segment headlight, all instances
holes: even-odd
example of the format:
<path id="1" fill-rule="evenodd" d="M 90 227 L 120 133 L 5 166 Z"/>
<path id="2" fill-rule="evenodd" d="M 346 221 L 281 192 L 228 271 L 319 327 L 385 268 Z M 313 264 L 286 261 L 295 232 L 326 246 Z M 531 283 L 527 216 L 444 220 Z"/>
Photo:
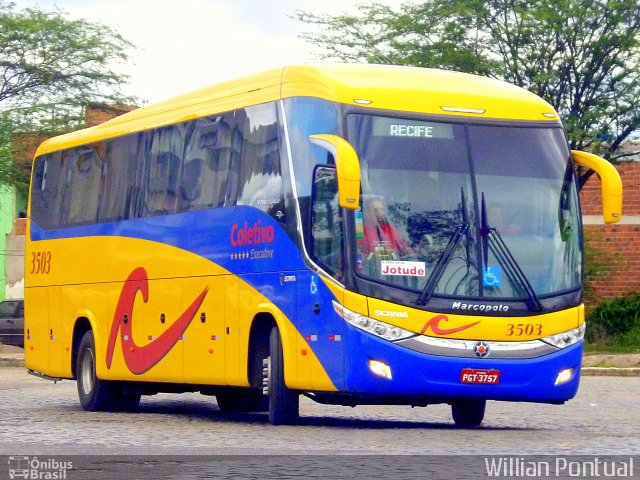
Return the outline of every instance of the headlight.
<path id="1" fill-rule="evenodd" d="M 586 325 L 584 322 L 581 326 L 575 329 L 550 336 L 540 339 L 543 341 L 558 348 L 564 348 L 574 344 L 582 340 L 584 336 Z"/>
<path id="2" fill-rule="evenodd" d="M 390 341 L 396 341 L 405 339 L 417 335 L 416 333 L 405 330 L 401 328 L 354 312 L 344 307 L 335 301 L 333 301 L 334 309 L 339 316 L 352 325 L 359 329 Z"/>

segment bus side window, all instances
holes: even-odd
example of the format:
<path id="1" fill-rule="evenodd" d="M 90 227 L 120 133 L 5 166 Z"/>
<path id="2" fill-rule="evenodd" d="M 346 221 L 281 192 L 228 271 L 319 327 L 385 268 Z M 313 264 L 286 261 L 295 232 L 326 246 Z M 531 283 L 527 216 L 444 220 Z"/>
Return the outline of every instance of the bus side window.
<path id="1" fill-rule="evenodd" d="M 284 197 L 281 173 L 277 117 L 274 103 L 268 103 L 236 111 L 236 118 L 239 131 L 242 137 L 242 143 L 240 159 L 239 185 L 240 189 L 238 193 L 237 204 L 253 206 L 274 217 L 280 222 L 284 223 Z"/>
<path id="2" fill-rule="evenodd" d="M 57 207 L 58 197 L 58 180 L 61 168 L 61 152 L 55 152 L 55 153 L 44 155 L 37 158 L 35 162 L 33 177 L 33 184 L 31 194 L 31 212 L 32 220 L 43 229 L 52 229 L 58 227 Z"/>
<path id="3" fill-rule="evenodd" d="M 231 154 L 231 143 L 232 127 L 229 121 L 230 113 L 219 117 L 199 119 L 194 122 L 187 140 L 180 186 L 179 210 L 184 211 L 219 207 L 223 206 L 226 192 Z"/>
<path id="4" fill-rule="evenodd" d="M 146 198 L 146 213 L 151 215 L 173 213 L 177 211 L 177 201 L 183 153 L 183 139 L 180 130 L 175 126 L 157 129 L 153 134 L 148 159 L 148 168 Z"/>
<path id="5" fill-rule="evenodd" d="M 342 280 L 344 264 L 343 237 L 343 220 L 338 198 L 336 167 L 317 165 L 314 170 L 312 191 L 311 228 L 312 256 L 338 280 Z"/>
<path id="6" fill-rule="evenodd" d="M 102 172 L 102 159 L 98 149 L 102 150 L 100 144 L 71 149 L 63 152 L 63 161 L 65 178 L 61 209 L 62 223 L 69 226 L 82 224 L 95 223 L 97 219 L 98 203 Z"/>
<path id="7" fill-rule="evenodd" d="M 144 151 L 144 142 L 145 134 L 139 133 L 116 138 L 106 143 L 106 153 L 103 162 L 103 183 L 98 216 L 99 221 L 103 222 L 110 221 L 116 221 L 135 217 L 138 210 L 135 206 L 137 201 L 139 201 L 141 184 L 140 177 L 142 168 L 138 168 L 139 155 Z"/>
<path id="8" fill-rule="evenodd" d="M 32 181 L 31 196 L 30 200 L 31 204 L 31 221 L 45 228 L 48 226 L 48 222 L 46 218 L 46 205 L 44 199 L 44 189 L 46 185 L 46 176 L 47 162 L 51 155 L 43 155 L 35 159 L 32 175 Z"/>
<path id="9" fill-rule="evenodd" d="M 241 155 L 242 145 L 242 136 L 238 129 L 234 129 L 231 135 L 231 143 L 227 183 L 224 202 L 224 205 L 229 206 L 238 204 L 239 193 L 241 189 L 240 181 L 241 177 L 241 163 L 242 159 Z"/>
<path id="10" fill-rule="evenodd" d="M 309 141 L 309 136 L 315 134 L 340 134 L 340 116 L 338 104 L 312 97 L 292 97 L 283 100 L 286 115 L 291 153 L 293 160 L 293 167 L 295 175 L 302 228 L 307 249 L 311 252 L 311 218 L 310 198 L 313 181 L 313 172 L 316 165 L 327 164 L 327 151 Z"/>

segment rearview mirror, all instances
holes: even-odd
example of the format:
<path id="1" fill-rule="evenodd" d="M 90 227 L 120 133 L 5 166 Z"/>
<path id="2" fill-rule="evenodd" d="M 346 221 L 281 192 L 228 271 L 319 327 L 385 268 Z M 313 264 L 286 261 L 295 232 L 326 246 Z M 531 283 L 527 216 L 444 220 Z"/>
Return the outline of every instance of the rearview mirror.
<path id="1" fill-rule="evenodd" d="M 601 180 L 602 188 L 603 215 L 605 224 L 620 222 L 622 216 L 622 183 L 618 172 L 613 165 L 604 159 L 596 155 L 582 151 L 572 150 L 571 152 L 573 161 L 578 164 L 593 170 L 597 173 Z"/>
<path id="2" fill-rule="evenodd" d="M 333 156 L 335 160 L 338 181 L 339 203 L 341 207 L 353 210 L 357 210 L 359 206 L 360 182 L 360 169 L 359 160 L 357 154 L 351 145 L 345 140 L 339 136 L 328 134 L 310 135 L 310 141 L 314 144 L 319 146 L 330 152 Z"/>

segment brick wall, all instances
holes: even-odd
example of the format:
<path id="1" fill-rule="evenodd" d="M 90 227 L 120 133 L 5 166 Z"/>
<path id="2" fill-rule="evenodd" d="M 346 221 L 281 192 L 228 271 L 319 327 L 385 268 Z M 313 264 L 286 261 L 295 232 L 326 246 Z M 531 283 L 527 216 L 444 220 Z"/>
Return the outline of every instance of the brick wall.
<path id="1" fill-rule="evenodd" d="M 617 165 L 616 167 L 621 177 L 623 184 L 623 215 L 640 215 L 640 162 L 634 162 Z M 581 191 L 581 202 L 583 215 L 601 215 L 602 211 L 601 183 L 598 176 L 594 174 L 589 179 Z"/>
<path id="2" fill-rule="evenodd" d="M 581 199 L 587 247 L 593 253 L 587 256 L 587 260 L 592 259 L 600 271 L 593 280 L 588 282 L 587 304 L 593 304 L 600 300 L 619 296 L 640 291 L 640 161 L 617 165 L 623 184 L 623 219 L 619 224 L 606 225 L 602 223 L 601 184 L 596 174 L 587 181 L 581 192 Z"/>
<path id="3" fill-rule="evenodd" d="M 86 127 L 90 127 L 98 125 L 118 116 L 130 112 L 138 107 L 123 105 L 116 105 L 94 106 L 87 107 L 85 115 L 85 121 Z"/>

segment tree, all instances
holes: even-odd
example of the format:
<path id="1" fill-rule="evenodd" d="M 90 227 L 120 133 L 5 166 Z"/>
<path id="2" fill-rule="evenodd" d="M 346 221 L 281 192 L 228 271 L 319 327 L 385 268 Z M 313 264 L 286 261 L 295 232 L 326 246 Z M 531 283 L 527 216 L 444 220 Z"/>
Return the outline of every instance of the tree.
<path id="1" fill-rule="evenodd" d="M 8 140 L 1 137 L 12 132 L 60 133 L 83 126 L 84 107 L 89 104 L 120 103 L 133 101 L 120 93 L 121 86 L 127 81 L 127 77 L 115 70 L 118 65 L 128 59 L 127 51 L 132 45 L 113 30 L 104 25 L 83 20 L 70 20 L 57 10 L 52 12 L 34 8 L 17 10 L 14 3 L 0 0 L 0 112 L 4 126 L 0 131 L 0 145 L 6 145 Z M 5 149 L 0 152 L 0 164 L 7 175 L 0 175 L 0 182 L 19 183 L 24 181 L 24 169 L 10 169 Z"/>
<path id="2" fill-rule="evenodd" d="M 525 88 L 543 97 L 558 111 L 567 130 L 571 148 L 588 150 L 613 160 L 637 153 L 620 151 L 619 146 L 640 129 L 640 5 L 637 0 L 430 0 L 417 3 L 404 3 L 398 11 L 380 4 L 358 5 L 358 15 L 320 15 L 298 11 L 296 18 L 319 28 L 302 36 L 323 50 L 322 57 L 352 62 L 371 62 L 453 69 L 501 79 Z"/>
<path id="3" fill-rule="evenodd" d="M 5 115 L 0 114 L 0 185 L 11 183 L 11 182 L 15 175 L 14 169 L 15 165 L 12 159 L 12 132 L 11 125 Z"/>

